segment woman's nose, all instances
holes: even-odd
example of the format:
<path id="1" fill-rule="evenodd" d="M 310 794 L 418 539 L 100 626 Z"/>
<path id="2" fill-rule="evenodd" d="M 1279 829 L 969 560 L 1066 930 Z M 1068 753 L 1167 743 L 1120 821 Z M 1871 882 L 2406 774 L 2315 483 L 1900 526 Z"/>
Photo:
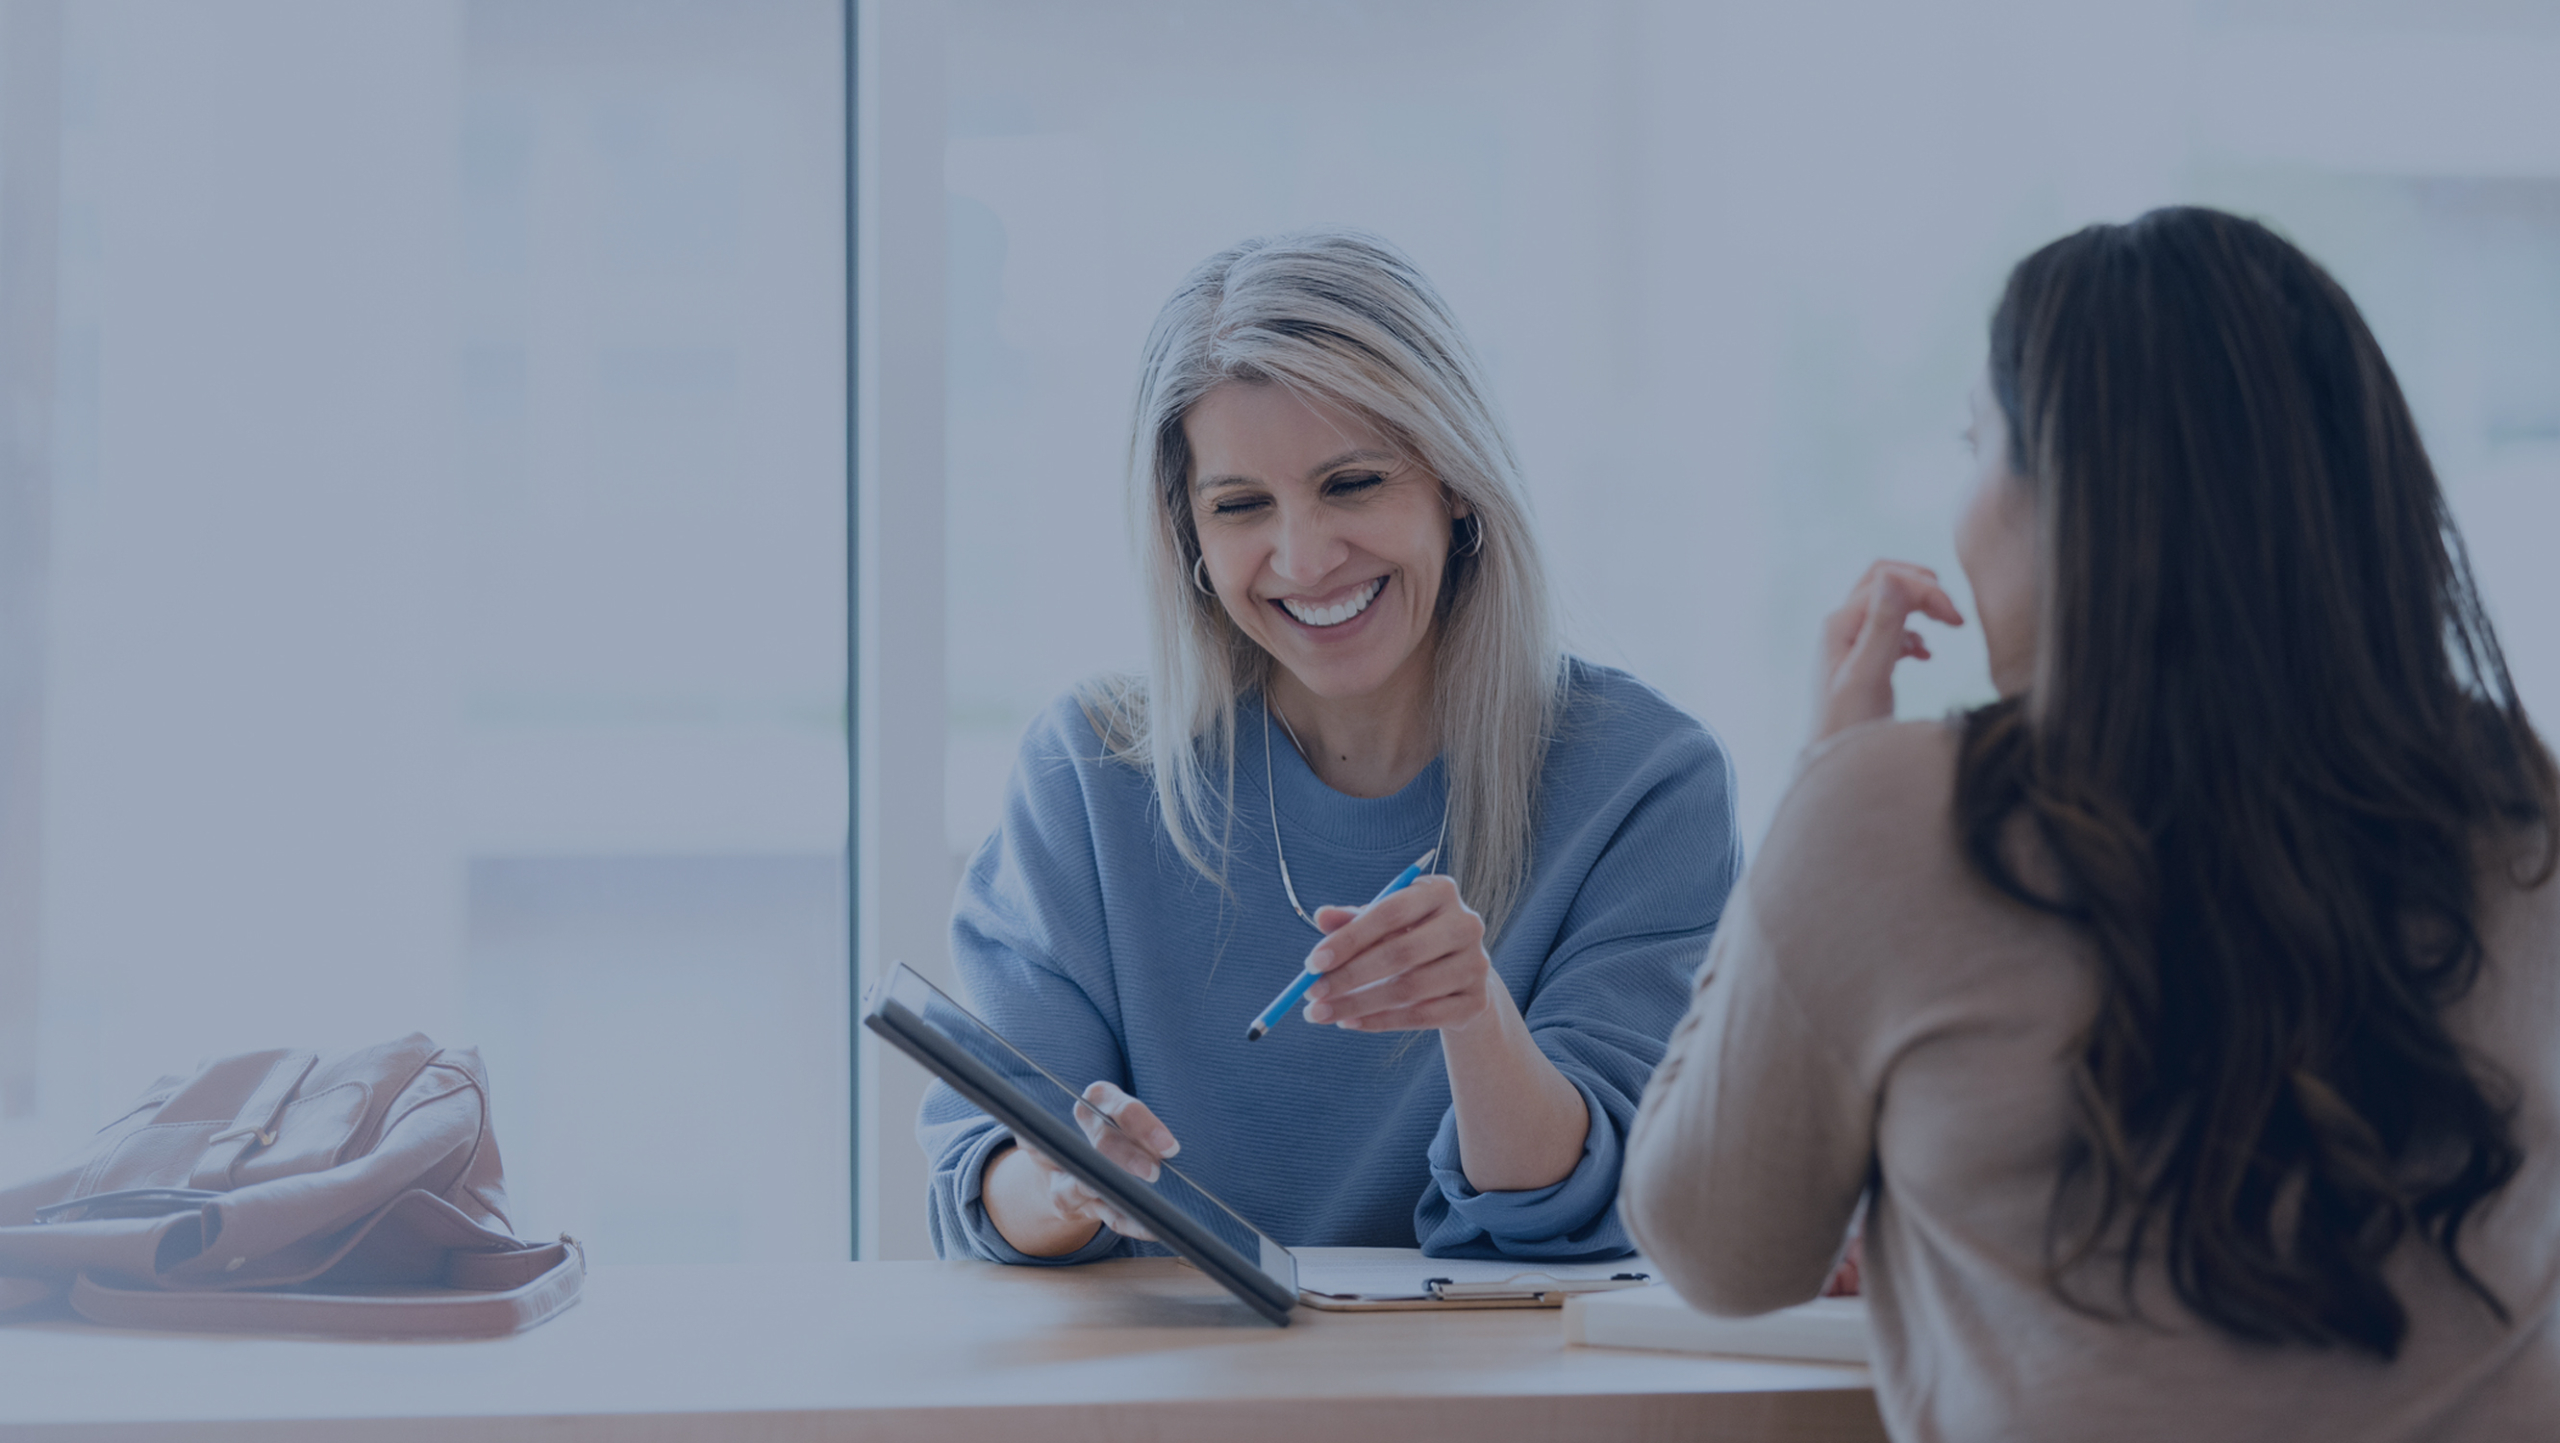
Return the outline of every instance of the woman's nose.
<path id="1" fill-rule="evenodd" d="M 1320 514 L 1304 512 L 1293 515 L 1284 511 L 1271 562 L 1274 573 L 1293 586 L 1314 586 L 1333 571 L 1349 551 Z"/>

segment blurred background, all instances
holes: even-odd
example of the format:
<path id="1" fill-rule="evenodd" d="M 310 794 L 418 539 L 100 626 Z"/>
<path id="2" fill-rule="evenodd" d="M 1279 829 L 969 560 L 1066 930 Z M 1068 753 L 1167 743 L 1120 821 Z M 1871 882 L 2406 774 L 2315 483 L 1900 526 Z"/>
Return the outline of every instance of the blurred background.
<path id="1" fill-rule="evenodd" d="M 2560 7 L 2545 0 L 1937 0 L 1933 3 L 1557 3 L 1493 0 L 1217 5 L 951 0 L 947 47 L 949 845 L 970 850 L 996 820 L 1006 761 L 1029 716 L 1082 673 L 1143 664 L 1143 625 L 1119 508 L 1137 355 L 1153 313 L 1190 265 L 1244 236 L 1326 221 L 1374 228 L 1414 254 L 1486 353 L 1519 441 L 1579 652 L 1635 671 L 1718 730 L 1740 763 L 1745 837 L 1762 831 L 1809 716 L 1814 625 L 1875 555 L 1908 556 L 1956 577 L 1950 534 L 1965 472 L 1959 434 L 1997 288 L 2017 258 L 2068 230 L 2178 201 L 2220 205 L 2270 222 L 2333 269 L 2363 307 L 2410 392 L 2469 539 L 2530 706 L 2560 717 L 2560 576 L 2540 555 L 2560 533 Z M 1931 637 L 1938 661 L 1905 669 L 1904 712 L 1924 716 L 1989 697 L 1976 631 Z"/>
<path id="2" fill-rule="evenodd" d="M 2005 269 L 2054 235 L 2172 201 L 2215 203 L 2269 221 L 2331 267 L 2363 306 L 2418 409 L 2530 709 L 2560 718 L 2560 575 L 2543 558 L 2560 529 L 2560 15 L 2549 0 L 1194 0 L 367 0 L 0 0 L 0 1094 L 0 1174 L 24 1174 L 156 1072 L 228 1048 L 422 1029 L 487 1050 L 527 1226 L 591 1235 L 614 1261 L 843 1254 L 848 1122 L 859 1130 L 865 1251 L 924 1252 L 912 1068 L 866 1056 L 848 1121 L 847 945 L 867 978 L 894 955 L 933 973 L 955 869 L 994 823 L 1021 727 L 1076 678 L 1143 658 L 1121 489 L 1138 347 L 1158 305 L 1190 265 L 1243 236 L 1331 221 L 1383 232 L 1431 272 L 1493 366 L 1581 654 L 1634 670 L 1715 728 L 1738 761 L 1745 840 L 1764 828 L 1807 720 L 1814 624 L 1877 554 L 1953 567 L 1964 401 Z M 1904 713 L 1930 716 L 1989 694 L 1970 627 L 1904 674 Z M 858 539 L 857 755 L 846 758 L 848 463 Z M 845 234 L 845 26 L 856 33 L 859 233 Z M 853 932 L 842 882 L 847 823 L 864 838 Z"/>
<path id="3" fill-rule="evenodd" d="M 586 1237 L 602 1259 L 684 1261 L 844 1254 L 846 1221 L 844 109 L 837 0 L 7 0 L 0 5 L 0 948 L 0 1179 L 44 1168 L 163 1072 L 250 1047 L 359 1045 L 415 1031 L 484 1051 L 521 1229 Z"/>

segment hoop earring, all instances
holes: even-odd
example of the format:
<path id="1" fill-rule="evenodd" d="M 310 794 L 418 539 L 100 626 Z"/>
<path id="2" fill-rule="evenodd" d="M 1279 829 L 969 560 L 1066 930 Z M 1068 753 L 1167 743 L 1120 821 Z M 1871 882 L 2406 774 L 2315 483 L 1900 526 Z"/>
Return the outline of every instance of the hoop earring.
<path id="1" fill-rule="evenodd" d="M 1469 523 L 1469 536 L 1466 545 L 1453 551 L 1454 556 L 1471 558 L 1480 554 L 1483 548 L 1485 535 L 1485 528 L 1481 517 L 1472 515 L 1464 519 Z"/>
<path id="2" fill-rule="evenodd" d="M 1196 588 L 1202 593 L 1214 599 L 1216 594 L 1205 574 L 1205 553 L 1196 557 L 1191 573 L 1191 577 Z"/>

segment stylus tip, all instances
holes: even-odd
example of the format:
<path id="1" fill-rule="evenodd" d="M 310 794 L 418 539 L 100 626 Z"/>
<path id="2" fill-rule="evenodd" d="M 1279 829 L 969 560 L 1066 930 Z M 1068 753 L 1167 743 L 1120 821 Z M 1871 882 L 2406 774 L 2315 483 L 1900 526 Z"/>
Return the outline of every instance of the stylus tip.
<path id="1" fill-rule="evenodd" d="M 1248 1042 L 1258 1040 L 1267 1030 L 1258 1022 L 1249 1026 L 1247 1037 Z"/>

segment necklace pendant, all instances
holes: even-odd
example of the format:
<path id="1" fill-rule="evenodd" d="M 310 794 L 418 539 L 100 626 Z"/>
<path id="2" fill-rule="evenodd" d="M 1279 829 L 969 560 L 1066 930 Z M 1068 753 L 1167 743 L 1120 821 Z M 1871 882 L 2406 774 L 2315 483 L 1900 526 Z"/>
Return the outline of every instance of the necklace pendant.
<path id="1" fill-rule="evenodd" d="M 1297 897 L 1287 864 L 1278 821 L 1270 729 L 1270 722 L 1275 710 L 1266 694 L 1259 699 L 1264 715 L 1262 730 L 1265 753 L 1266 805 L 1272 832 L 1275 858 L 1287 901 L 1298 918 L 1321 937 L 1326 935 Z M 1444 809 L 1433 857 L 1432 872 L 1444 871 L 1448 802 L 1444 788 Z M 1292 727 L 1289 731 L 1293 745 L 1305 761 L 1303 745 L 1299 743 Z M 1287 728 L 1285 716 L 1281 722 Z"/>

